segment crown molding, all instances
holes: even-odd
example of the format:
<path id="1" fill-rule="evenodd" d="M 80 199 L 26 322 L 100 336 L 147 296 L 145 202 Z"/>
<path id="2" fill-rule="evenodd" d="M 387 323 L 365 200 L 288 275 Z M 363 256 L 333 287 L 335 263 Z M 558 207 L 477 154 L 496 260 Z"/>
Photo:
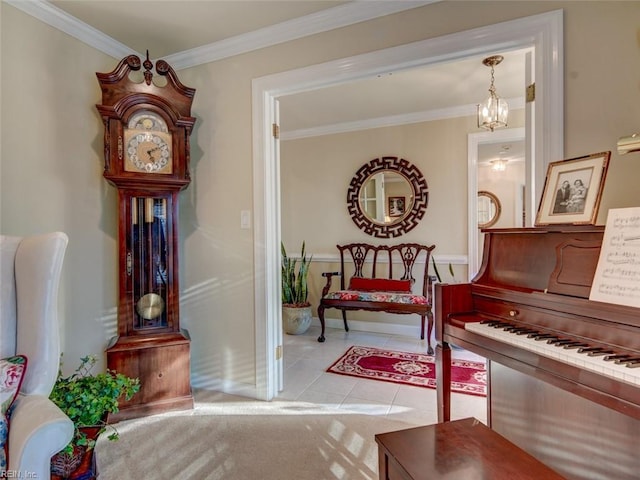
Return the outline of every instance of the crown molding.
<path id="1" fill-rule="evenodd" d="M 375 2 L 363 0 L 357 0 L 351 2 L 240 35 L 163 57 L 176 70 L 192 67 L 319 33 L 438 2 L 443 0 L 422 0 L 383 2 Z M 104 53 L 118 59 L 134 53 L 141 54 L 72 16 L 45 0 L 1 0 L 20 10 Z"/>
<path id="2" fill-rule="evenodd" d="M 301 17 L 266 27 L 240 35 L 164 57 L 176 70 L 187 68 L 286 42 L 395 13 L 439 2 L 440 0 L 400 1 L 388 2 L 376 2 L 357 0 Z"/>
<path id="3" fill-rule="evenodd" d="M 48 2 L 44 0 L 1 0 L 7 3 L 18 9 L 100 51 L 117 59 L 136 53 L 140 56 L 139 53 L 98 30 L 88 25 Z"/>
<path id="4" fill-rule="evenodd" d="M 410 124 L 476 115 L 477 109 L 477 104 L 469 104 L 454 107 L 387 116 L 355 121 L 338 123 L 330 125 L 287 131 L 281 130 L 280 137 L 281 141 L 351 132 L 369 129 L 389 127 Z M 523 109 L 525 105 L 525 101 L 523 97 L 505 99 L 511 110 Z"/>

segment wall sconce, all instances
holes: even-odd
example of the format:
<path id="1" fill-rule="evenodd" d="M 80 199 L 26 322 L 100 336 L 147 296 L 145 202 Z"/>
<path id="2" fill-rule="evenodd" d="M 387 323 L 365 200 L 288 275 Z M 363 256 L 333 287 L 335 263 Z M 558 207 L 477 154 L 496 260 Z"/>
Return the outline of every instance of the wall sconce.
<path id="1" fill-rule="evenodd" d="M 622 155 L 627 153 L 636 152 L 640 151 L 640 133 L 637 133 L 630 136 L 622 137 L 618 140 L 617 144 L 617 148 L 618 154 Z"/>
<path id="2" fill-rule="evenodd" d="M 502 62 L 505 57 L 498 55 L 485 58 L 482 63 L 486 66 L 491 67 L 491 81 L 489 89 L 490 96 L 482 103 L 477 105 L 477 117 L 478 127 L 487 129 L 493 132 L 495 128 L 506 127 L 508 115 L 508 106 L 507 102 L 499 97 L 496 93 L 494 82 L 494 67 Z"/>

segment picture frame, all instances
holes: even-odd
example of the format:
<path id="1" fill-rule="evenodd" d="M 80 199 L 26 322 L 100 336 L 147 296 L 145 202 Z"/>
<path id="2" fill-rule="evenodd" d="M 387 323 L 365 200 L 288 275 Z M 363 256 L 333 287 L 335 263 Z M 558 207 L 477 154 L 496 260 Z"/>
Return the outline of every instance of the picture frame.
<path id="1" fill-rule="evenodd" d="M 404 215 L 406 211 L 406 196 L 389 196 L 388 199 L 388 211 L 390 217 L 400 217 Z"/>
<path id="2" fill-rule="evenodd" d="M 541 226 L 555 224 L 586 225 L 595 225 L 611 153 L 607 151 L 551 163 L 548 167 L 546 178 L 534 226 Z"/>

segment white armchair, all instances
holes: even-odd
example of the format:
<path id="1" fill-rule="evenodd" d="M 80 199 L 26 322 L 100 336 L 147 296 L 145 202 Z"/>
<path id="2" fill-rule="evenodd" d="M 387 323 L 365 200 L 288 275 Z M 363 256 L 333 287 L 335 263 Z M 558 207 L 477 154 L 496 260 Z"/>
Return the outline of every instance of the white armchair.
<path id="1" fill-rule="evenodd" d="M 17 478 L 50 479 L 50 457 L 65 447 L 72 438 L 74 427 L 70 419 L 48 398 L 55 382 L 59 366 L 60 352 L 60 337 L 58 317 L 58 293 L 63 260 L 68 240 L 64 233 L 57 232 L 22 238 L 18 237 L 0 236 L 0 359 L 16 355 L 25 355 L 28 361 L 26 373 L 18 396 L 15 401 L 10 421 L 8 443 L 9 447 L 8 470 Z"/>

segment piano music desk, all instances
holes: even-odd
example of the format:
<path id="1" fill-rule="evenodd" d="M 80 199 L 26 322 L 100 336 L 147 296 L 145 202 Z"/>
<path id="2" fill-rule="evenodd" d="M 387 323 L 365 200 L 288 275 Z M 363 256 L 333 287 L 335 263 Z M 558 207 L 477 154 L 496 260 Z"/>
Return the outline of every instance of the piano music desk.
<path id="1" fill-rule="evenodd" d="M 376 435 L 375 439 L 379 447 L 379 480 L 485 480 L 556 480 L 564 478 L 551 469 L 474 418 L 460 420 Z"/>

